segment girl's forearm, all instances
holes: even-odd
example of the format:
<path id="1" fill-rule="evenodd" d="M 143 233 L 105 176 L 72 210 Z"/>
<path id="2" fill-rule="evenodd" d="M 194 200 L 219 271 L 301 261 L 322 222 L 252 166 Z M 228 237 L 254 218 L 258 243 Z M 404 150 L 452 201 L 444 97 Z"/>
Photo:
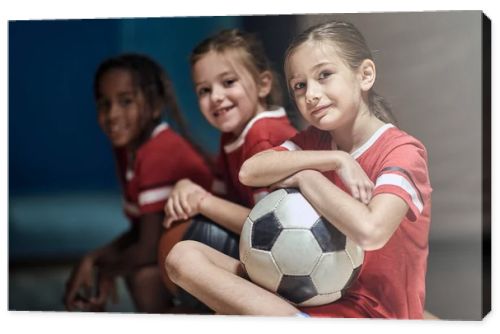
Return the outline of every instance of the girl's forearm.
<path id="1" fill-rule="evenodd" d="M 361 236 L 365 234 L 365 225 L 364 227 L 365 218 L 368 213 L 367 206 L 355 200 L 349 195 L 337 187 L 322 175 L 313 171 L 303 171 L 300 176 L 299 187 L 301 192 L 318 211 L 324 217 L 343 233 L 353 240 L 359 242 Z"/>
<path id="2" fill-rule="evenodd" d="M 241 183 L 248 186 L 261 187 L 270 185 L 280 181 L 302 170 L 311 169 L 323 172 L 338 169 L 341 163 L 341 160 L 346 153 L 342 151 L 277 151 L 269 150 L 256 154 L 245 162 L 240 170 L 239 177 Z"/>
<path id="3" fill-rule="evenodd" d="M 366 250 L 372 250 L 380 248 L 385 244 L 404 217 L 409 207 L 401 199 L 394 195 L 383 194 L 376 197 L 367 205 L 366 205 L 355 199 L 332 183 L 324 176 L 320 173 L 310 170 L 301 172 L 299 178 L 299 187 L 301 192 L 318 211 L 324 217 L 340 231 L 356 243 Z"/>
<path id="4" fill-rule="evenodd" d="M 207 194 L 207 196 L 203 198 L 199 205 L 200 213 L 220 225 L 235 233 L 240 234 L 244 223 L 250 211 L 250 209 L 235 203 L 226 200 L 211 194 Z"/>
<path id="5" fill-rule="evenodd" d="M 129 230 L 123 233 L 109 243 L 100 248 L 94 250 L 90 252 L 87 256 L 91 257 L 94 261 L 98 262 L 101 258 L 112 257 L 116 257 L 121 251 L 123 249 L 127 247 L 134 242 L 136 238 L 135 231 L 132 226 Z"/>
<path id="6" fill-rule="evenodd" d="M 118 253 L 112 255 L 114 256 L 101 257 L 97 264 L 100 270 L 104 273 L 110 276 L 126 275 L 134 271 L 139 267 L 147 265 L 156 264 L 156 253 L 152 247 L 148 247 L 148 249 L 144 249 L 141 245 L 135 243 Z"/>

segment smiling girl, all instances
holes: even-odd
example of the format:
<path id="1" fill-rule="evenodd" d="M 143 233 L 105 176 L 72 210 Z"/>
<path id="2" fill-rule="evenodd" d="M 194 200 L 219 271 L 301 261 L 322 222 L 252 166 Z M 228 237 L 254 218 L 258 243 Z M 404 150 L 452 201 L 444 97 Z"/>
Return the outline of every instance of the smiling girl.
<path id="1" fill-rule="evenodd" d="M 202 188 L 196 180 L 187 178 L 177 183 L 165 207 L 166 218 L 165 225 L 169 229 L 175 222 L 195 217 L 185 239 L 198 240 L 225 254 L 238 258 L 238 245 L 240 232 L 251 207 L 268 192 L 266 188 L 253 188 L 242 185 L 237 178 L 240 168 L 244 161 L 257 153 L 275 146 L 297 133 L 288 120 L 285 110 L 281 107 L 280 91 L 269 61 L 260 42 L 252 35 L 236 30 L 224 30 L 200 43 L 194 50 L 191 57 L 192 76 L 201 112 L 210 124 L 222 132 L 216 174 L 217 178 L 209 192 Z M 208 241 L 205 235 L 214 236 L 209 230 L 212 223 L 229 232 L 226 237 L 215 244 Z M 195 237 L 197 229 L 202 236 Z M 166 257 L 167 253 L 161 250 L 162 256 Z"/>
<path id="2" fill-rule="evenodd" d="M 98 123 L 110 141 L 115 154 L 118 175 L 122 186 L 125 213 L 130 221 L 130 229 L 108 244 L 85 255 L 73 271 L 67 283 L 64 299 L 67 310 L 75 309 L 97 311 L 105 310 L 106 304 L 114 289 L 115 277 L 124 277 L 137 310 L 141 312 L 165 312 L 171 305 L 171 295 L 164 286 L 157 265 L 157 248 L 162 233 L 163 209 L 174 185 L 178 180 L 188 177 L 206 188 L 212 183 L 212 175 L 203 158 L 186 139 L 174 132 L 162 118 L 166 110 L 182 129 L 182 122 L 173 91 L 172 83 L 159 65 L 147 56 L 136 54 L 125 54 L 105 60 L 96 71 L 94 82 L 94 92 L 97 108 Z M 183 232 L 184 226 L 180 225 L 167 232 L 174 239 Z M 94 274 L 98 277 L 95 283 Z"/>

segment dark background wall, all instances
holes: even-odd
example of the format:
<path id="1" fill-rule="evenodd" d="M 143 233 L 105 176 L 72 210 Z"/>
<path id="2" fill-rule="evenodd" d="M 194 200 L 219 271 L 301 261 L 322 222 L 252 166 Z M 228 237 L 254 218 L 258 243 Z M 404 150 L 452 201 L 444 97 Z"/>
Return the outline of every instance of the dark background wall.
<path id="1" fill-rule="evenodd" d="M 10 195 L 29 192 L 44 192 L 74 190 L 91 190 L 116 187 L 115 176 L 108 143 L 97 125 L 92 90 L 93 75 L 99 63 L 105 58 L 123 52 L 141 52 L 150 55 L 163 65 L 172 77 L 180 103 L 192 127 L 196 138 L 207 145 L 209 149 L 216 150 L 217 135 L 202 118 L 197 109 L 197 105 L 190 81 L 188 58 L 190 50 L 208 34 L 226 27 L 240 26 L 240 17 L 221 17 L 216 19 L 208 18 L 137 19 L 93 20 L 25 21 L 10 22 L 9 27 L 9 185 Z"/>
<path id="2" fill-rule="evenodd" d="M 88 21 L 78 20 L 74 21 L 32 21 L 12 22 L 9 26 L 9 187 L 11 196 L 22 192 L 64 190 L 75 187 L 95 187 L 101 182 L 108 186 L 114 184 L 109 167 L 109 150 L 97 126 L 91 88 L 93 72 L 97 65 L 103 58 L 116 53 L 120 50 L 119 34 L 121 25 L 119 21 L 113 20 Z"/>
<path id="3" fill-rule="evenodd" d="M 194 138 L 209 151 L 214 152 L 218 149 L 218 132 L 207 123 L 199 111 L 196 98 L 192 86 L 188 61 L 190 52 L 197 43 L 209 35 L 223 28 L 240 28 L 257 33 L 269 51 L 269 56 L 280 73 L 283 52 L 293 31 L 290 26 L 296 17 L 259 17 L 251 18 L 222 16 L 221 17 L 81 20 L 35 21 L 17 21 L 9 23 L 9 186 L 10 196 L 23 193 L 77 190 L 116 189 L 116 183 L 109 145 L 97 125 L 92 90 L 93 74 L 99 63 L 107 57 L 124 52 L 138 52 L 148 54 L 162 64 L 172 79 L 175 91 Z"/>

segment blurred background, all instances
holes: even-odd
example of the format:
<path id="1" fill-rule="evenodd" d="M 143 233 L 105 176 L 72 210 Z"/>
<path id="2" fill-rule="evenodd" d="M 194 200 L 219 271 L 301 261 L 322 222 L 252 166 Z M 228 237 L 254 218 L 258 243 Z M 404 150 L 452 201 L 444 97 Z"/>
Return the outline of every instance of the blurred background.
<path id="1" fill-rule="evenodd" d="M 276 69 L 282 75 L 283 53 L 294 35 L 313 24 L 335 19 L 349 20 L 360 29 L 374 53 L 377 66 L 377 82 L 374 88 L 391 103 L 400 127 L 421 140 L 428 149 L 430 174 L 433 188 L 429 262 L 428 266 L 426 309 L 442 319 L 480 320 L 489 301 L 489 246 L 490 213 L 488 209 L 490 176 L 489 110 L 483 108 L 483 14 L 478 11 L 443 12 L 196 17 L 122 19 L 9 21 L 9 225 L 9 262 L 8 297 L 10 310 L 61 311 L 64 285 L 72 267 L 84 253 L 105 243 L 128 227 L 122 214 L 120 193 L 109 143 L 97 125 L 92 89 L 94 71 L 103 59 L 124 52 L 144 52 L 162 64 L 169 73 L 193 138 L 213 153 L 218 148 L 218 133 L 210 127 L 199 112 L 191 81 L 188 60 L 191 49 L 205 37 L 223 28 L 237 27 L 256 34 L 261 38 Z M 114 312 L 134 312 L 131 301 L 120 281 L 120 302 L 109 309 Z M 294 124 L 300 128 L 302 123 L 290 101 L 285 104 Z"/>

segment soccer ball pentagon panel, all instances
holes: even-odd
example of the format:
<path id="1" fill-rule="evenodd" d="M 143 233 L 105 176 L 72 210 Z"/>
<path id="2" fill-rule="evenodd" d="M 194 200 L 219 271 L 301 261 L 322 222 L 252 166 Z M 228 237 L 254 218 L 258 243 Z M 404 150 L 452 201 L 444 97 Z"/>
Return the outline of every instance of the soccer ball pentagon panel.
<path id="1" fill-rule="evenodd" d="M 345 291 L 357 277 L 364 259 L 364 253 L 360 247 L 354 243 L 321 216 L 297 189 L 279 189 L 269 194 L 258 202 L 251 211 L 243 227 L 240 240 L 240 258 L 250 279 L 255 283 L 268 290 L 278 294 L 297 306 L 312 306 L 330 303 L 340 298 Z"/>

